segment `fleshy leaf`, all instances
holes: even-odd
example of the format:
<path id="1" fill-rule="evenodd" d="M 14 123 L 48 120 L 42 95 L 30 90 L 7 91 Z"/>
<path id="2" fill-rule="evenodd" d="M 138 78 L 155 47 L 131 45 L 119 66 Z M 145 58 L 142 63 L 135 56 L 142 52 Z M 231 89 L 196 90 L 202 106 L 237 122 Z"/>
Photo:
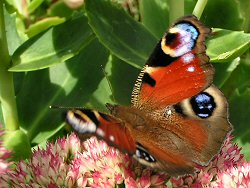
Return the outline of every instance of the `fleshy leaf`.
<path id="1" fill-rule="evenodd" d="M 87 15 L 89 20 L 90 25 L 102 44 L 108 48 L 111 52 L 121 59 L 135 67 L 140 68 L 144 65 L 149 55 L 152 51 L 154 47 L 157 42 L 156 38 L 141 24 L 137 22 L 122 9 L 122 8 L 108 0 L 98 1 L 100 0 L 86 0 L 85 2 Z"/>
<path id="2" fill-rule="evenodd" d="M 64 22 L 65 22 L 65 18 L 55 17 L 50 17 L 40 20 L 33 24 L 29 26 L 29 27 L 26 32 L 29 37 L 30 37 L 34 36 L 43 31 L 44 31 L 49 28 L 53 26 L 59 25 L 60 24 Z"/>
<path id="3" fill-rule="evenodd" d="M 153 0 L 155 1 L 149 0 L 144 0 L 138 5 L 140 5 L 140 9 L 142 22 L 146 27 L 146 28 L 154 34 L 157 38 L 161 38 L 163 34 L 167 29 L 169 25 L 168 21 L 169 21 L 168 13 L 169 9 L 167 2 L 168 1 L 162 0 Z"/>
<path id="4" fill-rule="evenodd" d="M 13 55 L 13 66 L 8 70 L 18 72 L 23 71 L 29 71 L 41 69 L 49 67 L 53 65 L 64 61 L 73 57 L 93 39 L 93 34 L 90 28 L 87 23 L 87 20 L 85 16 L 82 16 L 77 18 L 70 20 L 32 38 L 27 41 L 17 49 Z"/>
<path id="5" fill-rule="evenodd" d="M 250 115 L 250 110 L 249 106 L 250 102 L 250 89 L 246 89 L 245 92 L 242 93 L 237 89 L 231 96 L 229 99 L 230 105 L 230 109 L 229 107 L 230 113 L 230 120 L 233 125 L 235 130 L 234 133 L 236 136 L 236 141 L 243 147 L 242 152 L 244 153 L 247 160 L 250 160 L 250 154 L 249 150 L 250 142 L 250 131 L 249 126 L 250 118 L 249 113 Z"/>
<path id="6" fill-rule="evenodd" d="M 212 36 L 208 42 L 207 46 L 208 46 L 207 54 L 211 57 L 210 58 L 211 62 L 227 62 L 231 61 L 240 56 L 248 49 L 249 49 L 250 43 L 250 34 L 248 33 L 244 33 L 240 31 L 232 31 L 220 29 L 215 29 L 213 32 Z"/>
<path id="7" fill-rule="evenodd" d="M 82 106 L 86 107 L 90 97 L 93 97 L 93 93 L 101 87 L 105 89 L 100 90 L 99 96 L 103 96 L 108 90 L 100 83 L 104 76 L 101 67 L 102 64 L 104 67 L 108 60 L 108 51 L 96 40 L 94 40 L 88 45 L 76 56 L 65 63 L 61 63 L 47 69 L 29 72 L 25 75 L 23 85 L 17 96 L 18 111 L 20 112 L 20 123 L 22 127 L 27 133 L 29 139 L 33 146 L 34 144 L 40 143 L 52 136 L 64 126 L 64 120 L 63 113 L 67 110 L 53 109 L 48 108 L 51 105 L 68 106 L 75 107 Z M 105 102 L 109 102 L 107 98 L 102 101 L 98 101 L 99 99 L 96 95 L 96 103 L 91 104 L 96 107 L 100 106 L 104 106 Z M 108 88 L 108 84 L 106 83 L 106 88 Z"/>
<path id="8" fill-rule="evenodd" d="M 223 63 L 214 63 L 213 66 L 215 67 L 216 73 L 214 76 L 214 78 L 213 83 L 220 88 L 221 88 L 230 77 L 234 70 L 236 69 L 240 62 L 239 63 L 240 59 L 241 58 L 237 58 L 233 60 L 234 61 Z"/>
<path id="9" fill-rule="evenodd" d="M 12 152 L 12 158 L 15 160 L 25 159 L 31 156 L 31 149 L 29 140 L 28 140 L 27 136 L 24 132 L 20 130 L 12 131 L 8 131 L 6 130 L 3 137 L 5 147 Z"/>
<path id="10" fill-rule="evenodd" d="M 8 49 L 11 56 L 17 48 L 23 43 L 22 39 L 19 37 L 16 26 L 16 15 L 15 13 L 9 14 L 7 10 L 5 9 L 4 8 L 4 13 L 5 23 L 9 23 L 5 25 L 7 41 L 8 43 Z"/>
<path id="11" fill-rule="evenodd" d="M 214 27 L 223 28 L 231 30 L 243 30 L 242 25 L 243 21 L 241 12 L 239 10 L 239 3 L 236 2 L 236 0 L 230 0 L 232 1 L 224 0 L 217 0 L 215 1 L 207 1 L 207 4 L 205 9 L 204 10 L 203 15 L 201 21 L 206 25 L 210 27 Z"/>

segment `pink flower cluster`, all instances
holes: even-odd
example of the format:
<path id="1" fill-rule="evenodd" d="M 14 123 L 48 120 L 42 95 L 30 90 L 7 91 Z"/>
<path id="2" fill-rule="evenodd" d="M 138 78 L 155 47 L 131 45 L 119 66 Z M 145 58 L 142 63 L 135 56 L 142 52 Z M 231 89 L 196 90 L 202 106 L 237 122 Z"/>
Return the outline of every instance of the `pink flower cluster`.
<path id="1" fill-rule="evenodd" d="M 45 150 L 39 149 L 33 152 L 33 154 L 30 160 L 22 161 L 17 164 L 16 168 L 0 177 L 0 181 L 8 182 L 13 187 L 24 187 L 26 188 L 41 187 L 55 188 L 60 187 L 78 187 L 107 188 L 122 184 L 129 188 L 141 188 L 153 186 L 160 187 L 167 187 L 165 183 L 167 175 L 163 174 L 155 174 L 151 171 L 147 169 L 143 169 L 138 163 L 134 161 L 128 156 L 120 153 L 118 150 L 108 146 L 104 141 L 100 141 L 93 137 L 82 143 L 75 134 L 72 134 L 66 138 L 59 139 L 54 143 L 49 143 Z"/>
<path id="2" fill-rule="evenodd" d="M 8 173 L 10 171 L 10 167 L 11 163 L 7 161 L 10 156 L 11 156 L 11 152 L 4 147 L 3 145 L 3 141 L 1 139 L 0 142 L 0 177 L 4 174 Z M 5 182 L 0 180 L 0 188 L 2 188 L 7 187 L 7 183 Z M 3 137 L 4 131 L 2 130 L 0 130 L 0 139 Z M 1 129 L 1 124 L 0 127 Z"/>
<path id="3" fill-rule="evenodd" d="M 81 187 L 104 188 L 119 186 L 131 188 L 137 188 L 158 187 L 167 188 L 166 182 L 172 187 L 195 187 L 193 188 L 206 187 L 222 188 L 233 187 L 250 187 L 250 163 L 245 162 L 239 148 L 234 144 L 232 144 L 232 137 L 228 137 L 223 146 L 220 153 L 212 160 L 208 166 L 204 167 L 197 167 L 197 172 L 193 175 L 189 175 L 175 178 L 171 177 L 168 183 L 169 177 L 167 174 L 154 172 L 150 169 L 144 168 L 137 162 L 127 155 L 120 153 L 117 149 L 110 147 L 103 141 L 97 140 L 94 136 L 82 143 L 74 133 L 65 138 L 58 139 L 55 143 L 48 143 L 46 149 L 38 149 L 34 151 L 31 159 L 18 162 L 13 170 L 8 167 L 8 163 L 4 163 L 7 170 L 0 171 L 1 175 L 0 180 L 0 187 L 6 187 L 7 183 L 12 187 L 22 187 L 26 188 L 41 187 L 55 188 L 60 187 Z"/>
<path id="4" fill-rule="evenodd" d="M 202 187 L 215 187 L 222 188 L 224 187 L 220 185 L 225 182 L 223 182 L 222 177 L 224 177 L 224 175 L 228 176 L 232 176 L 234 175 L 230 172 L 234 172 L 230 169 L 235 169 L 239 174 L 244 173 L 245 173 L 249 176 L 250 175 L 250 171 L 243 170 L 245 171 L 241 173 L 241 166 L 243 163 L 247 166 L 249 166 L 245 169 L 250 168 L 250 163 L 244 163 L 244 158 L 243 154 L 240 153 L 240 150 L 237 145 L 233 144 L 232 143 L 232 137 L 228 136 L 224 143 L 224 144 L 220 152 L 217 156 L 215 156 L 208 166 L 204 167 L 203 166 L 197 167 L 197 173 L 194 175 L 189 175 L 181 177 L 175 178 L 171 178 L 170 180 L 174 188 L 175 187 L 193 187 L 197 188 Z M 232 186 L 228 187 L 237 187 L 235 186 L 241 182 L 238 181 L 234 181 Z M 247 181 L 250 183 L 250 179 Z M 223 186 L 226 188 L 227 186 Z"/>

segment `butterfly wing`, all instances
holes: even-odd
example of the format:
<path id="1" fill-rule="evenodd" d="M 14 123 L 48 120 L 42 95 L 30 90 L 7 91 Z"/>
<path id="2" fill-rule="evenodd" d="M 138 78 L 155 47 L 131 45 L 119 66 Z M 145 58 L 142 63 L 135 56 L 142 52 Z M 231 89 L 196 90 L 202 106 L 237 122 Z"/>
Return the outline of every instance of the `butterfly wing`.
<path id="1" fill-rule="evenodd" d="M 171 175 L 181 175 L 194 172 L 194 167 L 197 165 L 207 165 L 219 151 L 227 135 L 232 129 L 231 125 L 228 121 L 228 105 L 225 98 L 219 89 L 212 85 L 209 88 L 190 98 L 181 101 L 173 106 L 167 106 L 166 108 L 148 109 L 140 109 L 133 107 L 116 106 L 109 107 L 111 114 L 126 121 L 125 125 L 135 140 L 137 145 L 135 154 L 135 158 L 142 163 L 155 169 L 163 170 Z"/>
<path id="2" fill-rule="evenodd" d="M 111 109 L 111 114 L 121 119 L 126 120 L 126 125 L 139 145 L 137 148 L 135 157 L 142 163 L 149 166 L 163 170 L 172 175 L 178 175 L 192 173 L 195 165 L 206 165 L 218 153 L 227 133 L 232 129 L 228 119 L 227 101 L 223 95 L 216 87 L 211 85 L 214 73 L 214 69 L 209 60 L 205 52 L 205 38 L 210 34 L 211 30 L 207 28 L 193 16 L 188 16 L 181 19 L 175 23 L 163 37 L 156 47 L 143 70 L 141 72 L 136 82 L 132 95 L 132 102 L 134 109 L 127 109 L 119 106 Z"/>
<path id="3" fill-rule="evenodd" d="M 67 112 L 66 120 L 71 126 L 76 133 L 83 139 L 90 136 L 94 135 L 101 139 L 105 140 L 108 144 L 118 148 L 123 151 L 130 154 L 134 154 L 136 149 L 136 145 L 134 140 L 124 125 L 119 121 L 113 117 L 109 115 L 93 110 L 84 109 L 78 110 L 80 109 L 74 109 Z"/>
<path id="4" fill-rule="evenodd" d="M 144 140 L 139 141 L 142 145 L 146 147 L 150 155 L 154 156 L 159 163 L 155 165 L 173 175 L 177 174 L 177 175 L 189 173 L 193 172 L 194 168 L 192 168 L 198 164 L 203 166 L 208 164 L 219 151 L 228 133 L 232 131 L 232 127 L 228 120 L 228 105 L 226 99 L 220 90 L 212 85 L 209 88 L 190 98 L 184 100 L 179 103 L 169 111 L 164 110 L 156 112 L 161 115 L 161 119 L 162 123 L 155 126 L 160 128 L 153 128 L 157 137 L 150 138 L 153 143 L 149 144 L 145 143 Z M 159 117 L 155 117 L 155 119 L 159 121 Z"/>
<path id="5" fill-rule="evenodd" d="M 210 86 L 212 82 L 214 70 L 205 51 L 205 47 L 204 41 L 211 31 L 207 28 L 193 16 L 189 16 L 181 19 L 175 23 L 163 37 L 156 47 L 137 80 L 132 95 L 132 107 L 128 107 L 107 105 L 112 115 L 108 115 L 90 110 L 73 110 L 68 112 L 67 116 L 67 120 L 74 130 L 81 135 L 86 134 L 94 134 L 108 142 L 111 145 L 131 154 L 142 163 L 151 167 L 166 171 L 171 175 L 177 175 L 193 173 L 195 164 L 206 165 L 219 150 L 228 132 L 232 129 L 228 119 L 227 103 L 225 98 L 219 90 L 215 86 Z"/>
<path id="6" fill-rule="evenodd" d="M 132 104 L 139 107 L 144 106 L 152 106 L 162 107 L 180 102 L 184 99 L 195 95 L 209 86 L 212 82 L 214 71 L 213 67 L 209 62 L 209 58 L 205 52 L 206 47 L 205 44 L 205 38 L 210 34 L 211 30 L 207 28 L 194 16 L 187 16 L 176 22 L 162 38 L 157 45 L 154 51 L 148 60 L 144 68 L 141 72 L 136 82 L 132 95 Z"/>

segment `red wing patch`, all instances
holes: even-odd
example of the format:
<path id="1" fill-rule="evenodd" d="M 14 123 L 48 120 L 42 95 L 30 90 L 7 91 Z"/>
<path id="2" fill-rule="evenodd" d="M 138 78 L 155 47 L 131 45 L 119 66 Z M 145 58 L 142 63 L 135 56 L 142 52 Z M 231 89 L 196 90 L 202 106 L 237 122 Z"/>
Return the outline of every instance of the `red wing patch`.
<path id="1" fill-rule="evenodd" d="M 132 94 L 132 103 L 136 106 L 142 106 L 147 103 L 151 106 L 160 107 L 174 104 L 197 94 L 208 87 L 212 82 L 214 71 L 213 66 L 209 63 L 209 59 L 205 52 L 206 47 L 204 43 L 205 39 L 209 34 L 211 30 L 203 26 L 194 16 L 190 16 L 184 18 L 173 25 L 157 45 L 153 53 L 150 57 L 146 65 L 139 76 Z"/>
<path id="2" fill-rule="evenodd" d="M 95 135 L 99 138 L 103 139 L 111 145 L 118 148 L 119 149 L 130 154 L 134 154 L 136 147 L 135 141 L 134 140 L 125 126 L 121 125 L 123 124 L 117 120 L 113 117 L 109 115 L 104 114 L 94 110 L 86 110 L 88 109 L 80 110 L 77 109 L 75 110 L 68 111 L 66 119 L 67 121 L 78 135 L 81 137 L 79 138 L 85 138 L 87 134 L 88 135 Z"/>

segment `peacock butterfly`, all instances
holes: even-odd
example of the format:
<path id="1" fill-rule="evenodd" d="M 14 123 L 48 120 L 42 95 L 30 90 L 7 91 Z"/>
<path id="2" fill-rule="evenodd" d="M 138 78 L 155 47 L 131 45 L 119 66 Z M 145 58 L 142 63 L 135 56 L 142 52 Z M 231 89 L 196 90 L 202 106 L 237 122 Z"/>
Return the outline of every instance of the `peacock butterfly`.
<path id="1" fill-rule="evenodd" d="M 140 73 L 136 82 L 132 93 L 131 106 L 124 106 L 108 104 L 106 106 L 110 113 L 109 115 L 95 110 L 81 109 L 75 109 L 68 111 L 66 118 L 67 121 L 78 134 L 81 138 L 91 135 L 95 135 L 99 138 L 103 139 L 109 144 L 131 155 L 143 164 L 158 170 L 164 171 L 171 175 L 181 175 L 193 173 L 195 165 L 207 165 L 210 161 L 219 151 L 226 136 L 232 129 L 231 125 L 228 120 L 228 105 L 225 98 L 219 89 L 212 85 L 214 69 L 206 53 L 205 38 L 209 36 L 211 29 L 207 28 L 194 16 L 187 16 L 178 20 L 163 36 L 156 46 L 152 54 L 149 58 L 146 64 Z"/>

